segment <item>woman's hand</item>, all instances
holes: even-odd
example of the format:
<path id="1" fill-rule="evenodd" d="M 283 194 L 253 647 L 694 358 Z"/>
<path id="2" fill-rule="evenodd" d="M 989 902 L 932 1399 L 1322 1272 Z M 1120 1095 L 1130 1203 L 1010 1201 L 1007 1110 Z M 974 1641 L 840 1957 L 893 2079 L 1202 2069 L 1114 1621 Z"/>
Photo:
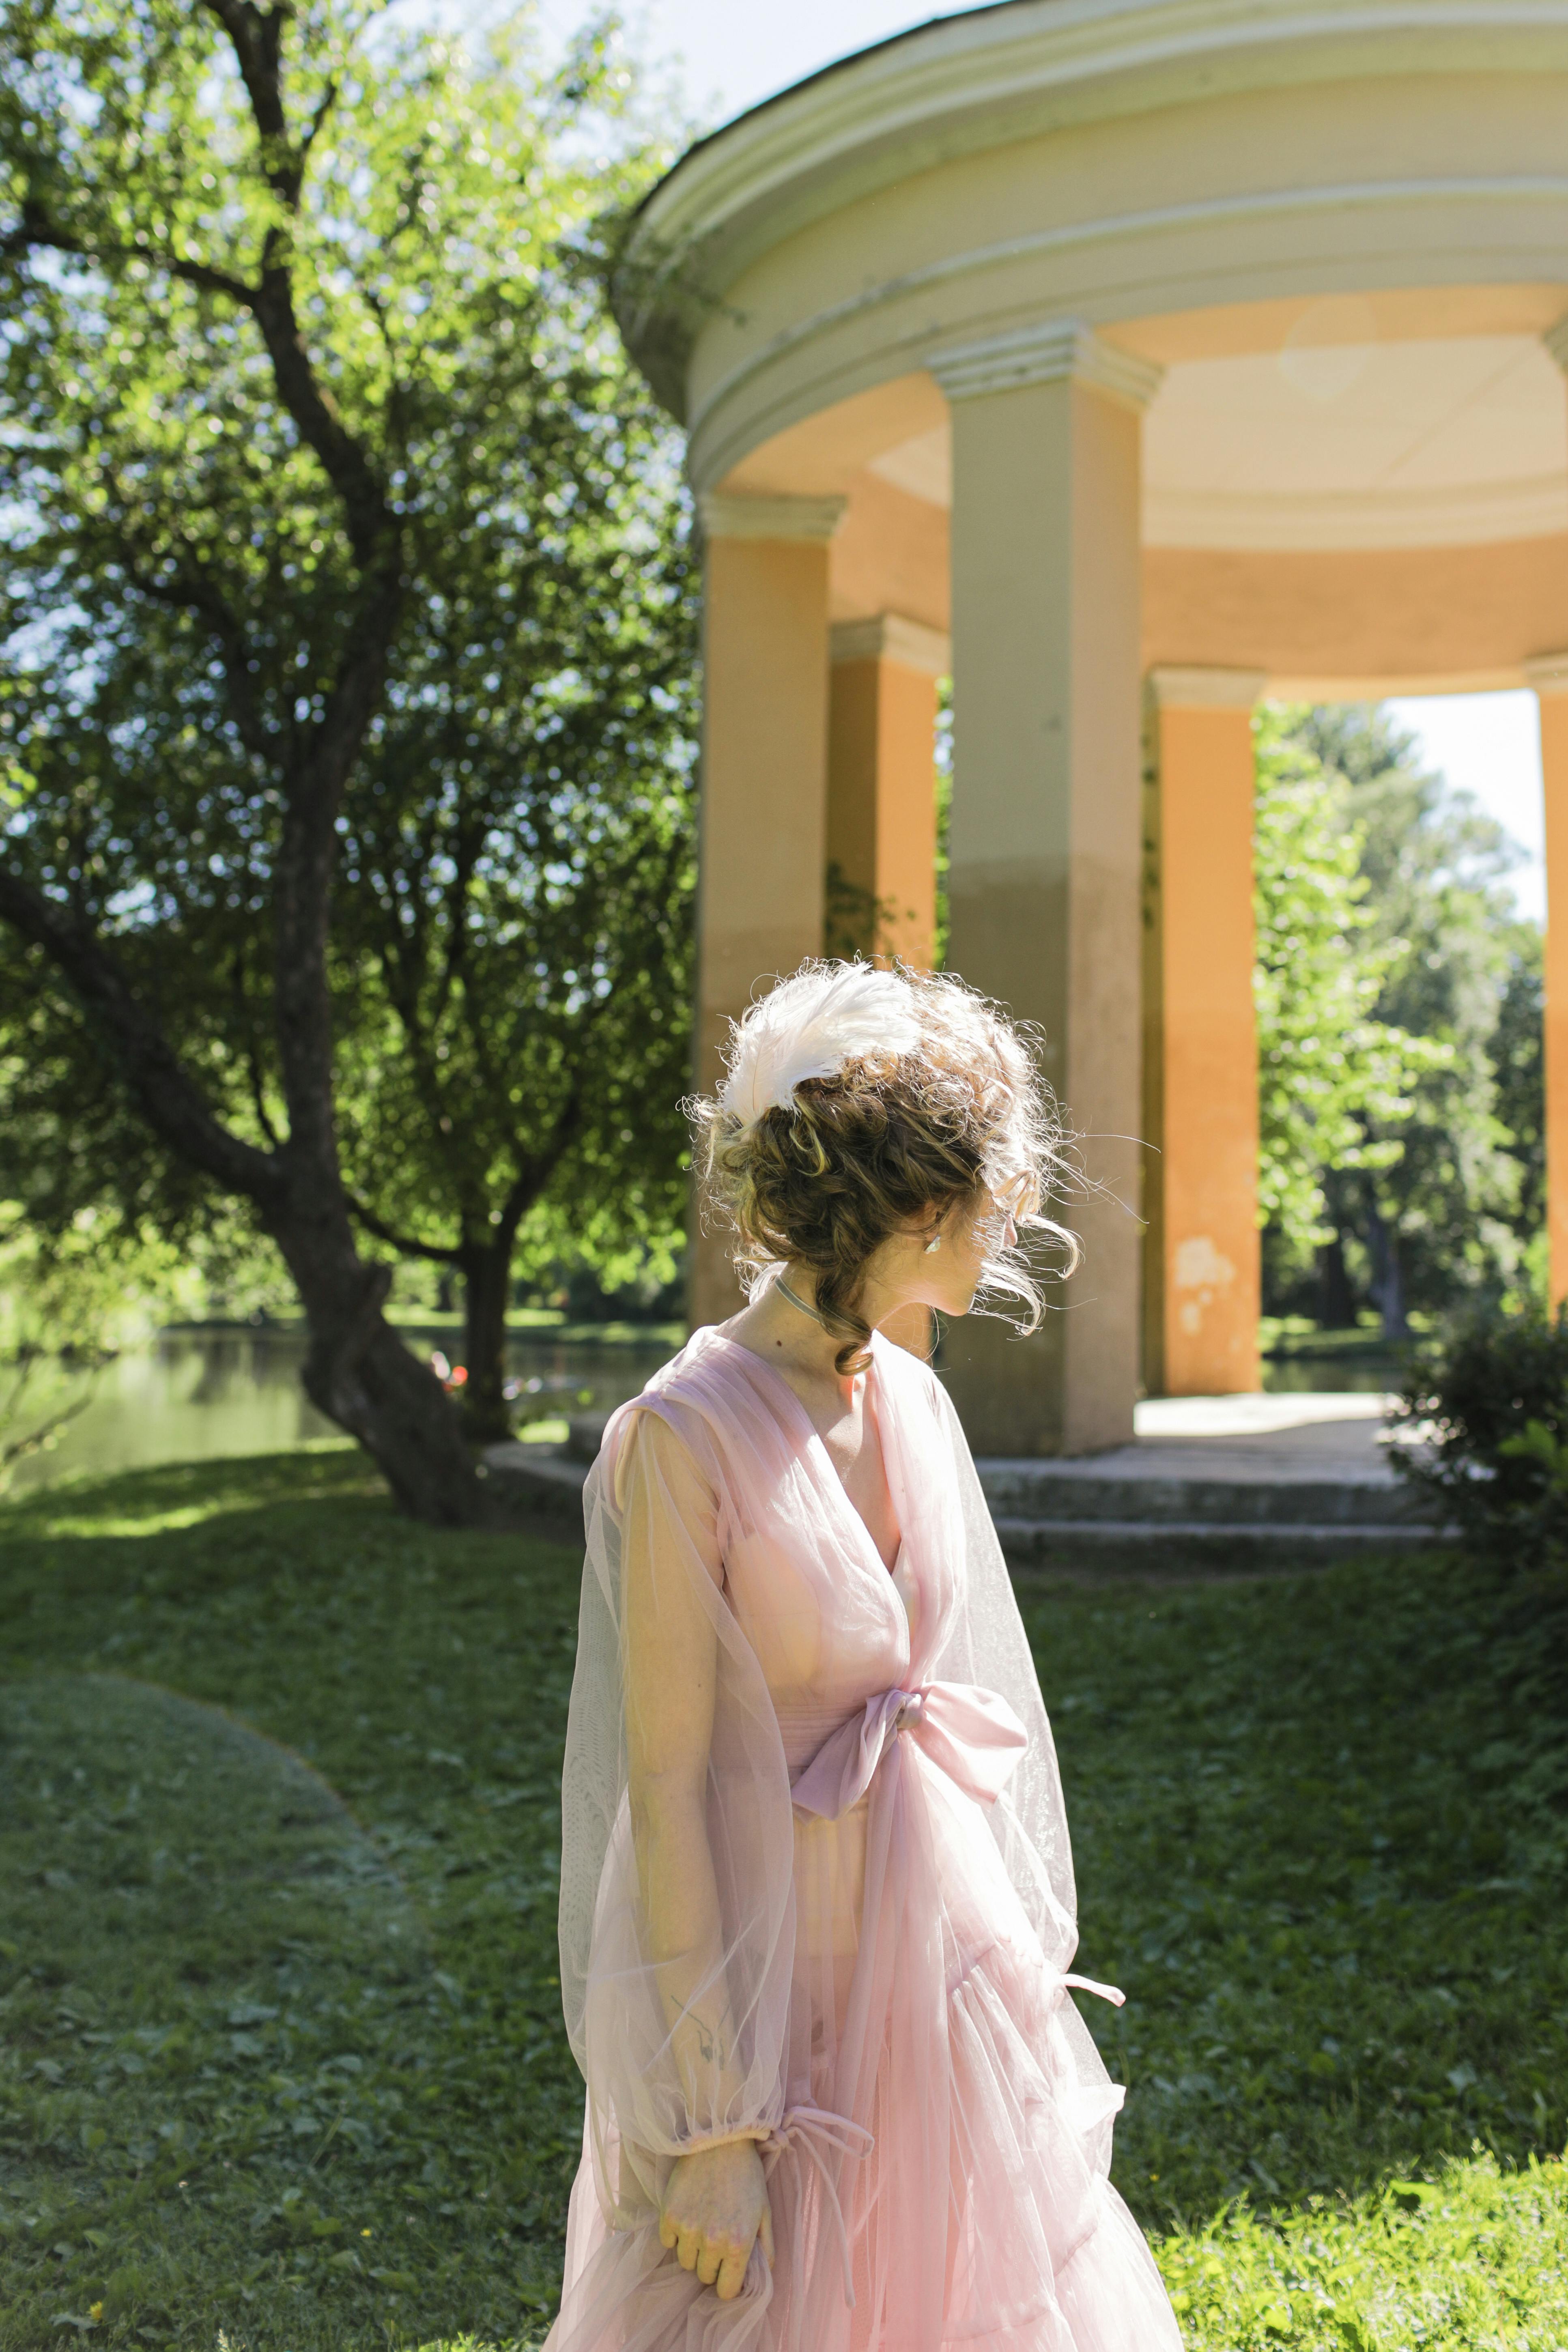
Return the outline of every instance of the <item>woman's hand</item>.
<path id="1" fill-rule="evenodd" d="M 682 2266 L 716 2289 L 720 2299 L 731 2300 L 740 2294 L 753 2242 L 759 2238 L 769 2264 L 773 2259 L 771 2213 L 763 2164 L 754 2142 L 748 2139 L 729 2142 L 678 2159 L 671 2169 L 660 2217 L 660 2241 L 667 2249 L 674 2249 Z"/>

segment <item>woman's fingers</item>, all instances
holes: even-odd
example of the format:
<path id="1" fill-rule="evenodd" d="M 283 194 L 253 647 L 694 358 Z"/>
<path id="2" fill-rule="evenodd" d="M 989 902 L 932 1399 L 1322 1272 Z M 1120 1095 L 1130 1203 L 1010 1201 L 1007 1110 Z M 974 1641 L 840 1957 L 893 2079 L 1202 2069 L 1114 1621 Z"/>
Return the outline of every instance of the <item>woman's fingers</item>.
<path id="1" fill-rule="evenodd" d="M 742 2293 L 753 2244 L 760 2242 L 767 2263 L 773 2264 L 774 2250 L 771 2209 L 758 2167 L 751 2195 L 728 2193 L 718 2198 L 689 2194 L 691 2184 L 679 2178 L 672 2184 L 672 2203 L 659 2212 L 659 2237 L 662 2247 L 674 2251 L 683 2269 L 695 2274 L 700 2285 L 715 2289 L 720 2299 L 730 2302 Z"/>
<path id="2" fill-rule="evenodd" d="M 718 2297 L 722 2300 L 731 2300 L 740 2294 L 742 2286 L 749 2260 L 749 2248 L 746 2253 L 728 2252 L 717 2271 L 716 2281 Z"/>

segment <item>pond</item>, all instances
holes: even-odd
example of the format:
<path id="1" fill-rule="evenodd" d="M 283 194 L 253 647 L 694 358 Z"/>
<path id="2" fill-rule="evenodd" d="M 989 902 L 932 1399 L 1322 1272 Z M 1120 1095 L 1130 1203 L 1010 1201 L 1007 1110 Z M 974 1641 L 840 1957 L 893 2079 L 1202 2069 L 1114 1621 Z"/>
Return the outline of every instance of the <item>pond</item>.
<path id="1" fill-rule="evenodd" d="M 1303 1350 L 1263 1358 L 1261 1384 L 1266 1393 L 1384 1393 L 1399 1391 L 1405 1373 L 1405 1359 L 1394 1352 L 1352 1355 L 1346 1350 L 1317 1355 Z"/>
<path id="2" fill-rule="evenodd" d="M 89 1403 L 50 1448 L 18 1463 L 7 1491 L 16 1495 L 82 1474 L 100 1475 L 169 1463 L 272 1452 L 342 1440 L 342 1433 L 310 1404 L 299 1380 L 306 1337 L 295 1329 L 200 1325 L 163 1332 L 148 1348 L 121 1355 L 98 1376 Z M 547 1326 L 512 1335 L 508 1349 L 508 1377 L 518 1383 L 516 1408 L 520 1432 L 580 1411 L 606 1411 L 640 1391 L 649 1374 L 674 1353 L 679 1341 L 666 1326 L 652 1328 L 646 1338 L 617 1326 L 615 1337 L 554 1337 Z M 403 1338 L 421 1356 L 456 1345 L 450 1327 L 404 1328 Z"/>

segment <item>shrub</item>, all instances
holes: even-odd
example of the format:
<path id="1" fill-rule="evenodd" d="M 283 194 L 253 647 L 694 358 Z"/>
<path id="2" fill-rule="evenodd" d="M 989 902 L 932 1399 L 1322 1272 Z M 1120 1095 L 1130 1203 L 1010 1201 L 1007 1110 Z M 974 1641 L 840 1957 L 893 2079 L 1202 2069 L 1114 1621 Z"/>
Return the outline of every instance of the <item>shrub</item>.
<path id="1" fill-rule="evenodd" d="M 1537 1308 L 1471 1318 L 1421 1353 L 1412 1369 L 1396 1418 L 1415 1444 L 1398 1450 L 1396 1459 L 1405 1475 L 1437 1499 L 1465 1540 L 1464 1572 L 1489 1581 L 1495 1590 L 1488 1621 L 1489 1669 L 1503 1692 L 1511 1727 L 1486 1747 L 1477 1762 L 1520 1820 L 1534 1869 L 1568 1870 L 1568 1303 L 1550 1316 Z"/>
<path id="2" fill-rule="evenodd" d="M 1412 1366 L 1396 1418 L 1419 1445 L 1401 1447 L 1394 1457 L 1405 1475 L 1430 1494 L 1465 1537 L 1510 1579 L 1568 1559 L 1568 1309 L 1567 1306 L 1550 1318 L 1538 1310 L 1473 1317 L 1420 1352 Z"/>

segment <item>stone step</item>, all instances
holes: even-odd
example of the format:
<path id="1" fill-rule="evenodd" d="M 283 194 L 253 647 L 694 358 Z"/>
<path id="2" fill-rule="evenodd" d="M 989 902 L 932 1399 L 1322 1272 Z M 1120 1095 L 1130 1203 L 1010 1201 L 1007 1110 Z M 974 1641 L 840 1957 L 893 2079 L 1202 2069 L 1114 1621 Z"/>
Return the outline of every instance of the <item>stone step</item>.
<path id="1" fill-rule="evenodd" d="M 997 1520 L 1087 1525 L 1100 1521 L 1156 1527 L 1207 1526 L 1284 1530 L 1332 1526 L 1393 1528 L 1430 1523 L 1420 1495 L 1391 1471 L 1375 1469 L 1360 1475 L 1282 1475 L 1247 1463 L 1238 1475 L 1225 1475 L 1205 1463 L 1168 1459 L 1173 1448 L 1119 1449 L 1114 1454 L 1068 1461 L 1030 1459 L 983 1460 L 976 1465 L 986 1498 Z"/>
<path id="2" fill-rule="evenodd" d="M 1065 1565 L 1121 1555 L 1167 1566 L 1211 1559 L 1238 1566 L 1286 1554 L 1323 1561 L 1358 1551 L 1428 1544 L 1444 1537 L 1410 1487 L 1380 1465 L 1375 1472 L 1330 1482 L 1321 1478 L 1250 1475 L 1219 1478 L 1143 1466 L 1106 1469 L 1115 1456 L 1070 1461 L 983 1460 L 976 1465 L 1005 1552 L 1016 1566 Z M 588 1465 L 582 1439 L 576 1446 L 513 1443 L 487 1449 L 484 1471 L 510 1515 L 576 1518 Z"/>
<path id="3" fill-rule="evenodd" d="M 1321 1565 L 1370 1551 L 1405 1550 L 1452 1540 L 1451 1533 L 1430 1523 L 1350 1522 L 1325 1524 L 1284 1520 L 1258 1523 L 1093 1519 L 1028 1520 L 997 1515 L 994 1520 L 1006 1561 L 1015 1570 L 1121 1567 L 1170 1572 L 1187 1568 L 1225 1567 L 1238 1570 Z"/>

